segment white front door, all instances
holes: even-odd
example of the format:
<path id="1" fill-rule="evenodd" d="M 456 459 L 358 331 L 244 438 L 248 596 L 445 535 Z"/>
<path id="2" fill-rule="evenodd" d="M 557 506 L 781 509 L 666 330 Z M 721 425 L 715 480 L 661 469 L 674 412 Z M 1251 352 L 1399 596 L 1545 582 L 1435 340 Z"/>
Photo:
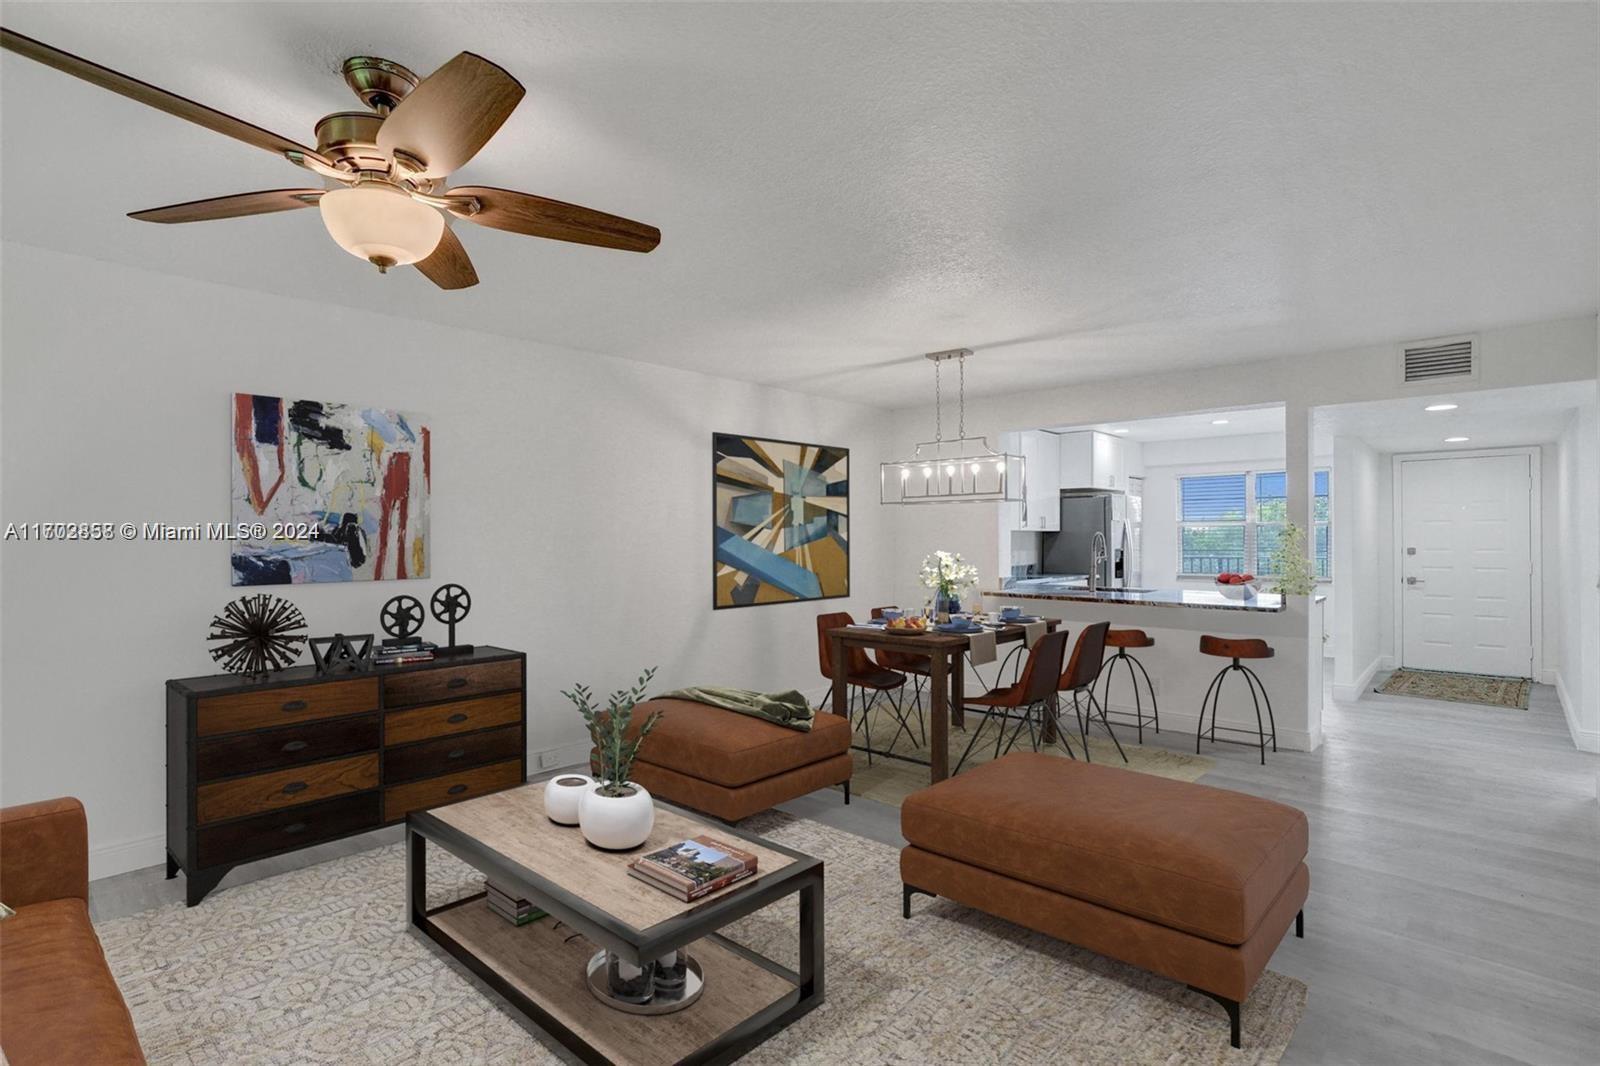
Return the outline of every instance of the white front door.
<path id="1" fill-rule="evenodd" d="M 1401 460 L 1401 529 L 1402 665 L 1411 668 L 1523 677 L 1532 676 L 1532 463 L 1528 454 Z"/>

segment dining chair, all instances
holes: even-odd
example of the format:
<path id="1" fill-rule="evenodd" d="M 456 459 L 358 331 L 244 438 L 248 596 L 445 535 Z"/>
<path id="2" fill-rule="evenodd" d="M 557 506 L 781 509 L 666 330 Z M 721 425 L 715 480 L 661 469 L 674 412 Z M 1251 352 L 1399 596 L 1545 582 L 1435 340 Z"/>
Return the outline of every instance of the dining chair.
<path id="1" fill-rule="evenodd" d="M 873 658 L 880 667 L 904 673 L 911 679 L 913 687 L 913 704 L 917 715 L 922 746 L 926 747 L 926 718 L 922 703 L 922 696 L 924 688 L 931 678 L 931 657 L 887 649 L 875 649 Z M 900 610 L 895 605 L 871 608 L 871 616 L 874 620 L 884 618 L 887 611 Z"/>
<path id="2" fill-rule="evenodd" d="M 1056 738 L 1070 756 L 1076 758 L 1056 717 L 1057 683 L 1062 667 L 1068 635 L 1065 628 L 1041 637 L 1031 649 L 1019 680 L 1007 687 L 992 689 L 982 695 L 965 697 L 965 708 L 981 707 L 986 709 L 955 769 L 958 774 L 991 718 L 998 719 L 995 758 L 1001 757 L 1007 721 L 1015 721 L 1009 743 L 1005 743 L 1004 751 L 1009 753 L 1026 725 L 1033 750 L 1039 750 L 1040 741 L 1050 733 L 1049 725 L 1053 725 Z M 1033 728 L 1037 711 L 1038 729 Z"/>
<path id="3" fill-rule="evenodd" d="M 1088 746 L 1088 727 L 1097 715 L 1100 722 L 1110 736 L 1124 762 L 1129 761 L 1105 714 L 1104 708 L 1093 692 L 1094 685 L 1099 675 L 1104 657 L 1106 634 L 1110 627 L 1108 622 L 1099 622 L 1085 627 L 1078 638 L 1064 672 L 1059 676 L 1058 691 L 1071 694 L 1080 729 L 1080 739 L 1084 749 L 1086 761 L 1092 761 Z"/>
<path id="4" fill-rule="evenodd" d="M 900 707 L 897 693 L 906 684 L 906 674 L 876 666 L 860 647 L 846 647 L 846 688 L 851 691 L 850 715 L 854 718 L 858 700 L 860 715 L 854 727 L 865 734 L 868 764 L 872 766 L 872 745 L 870 733 L 870 710 L 880 695 L 888 697 L 899 727 L 886 750 L 891 750 L 903 731 L 915 745 L 915 739 Z M 819 615 L 816 620 L 820 673 L 830 680 L 830 693 L 834 670 L 830 631 L 854 624 L 852 616 L 847 612 L 832 612 Z M 825 696 L 823 709 L 829 709 Z"/>

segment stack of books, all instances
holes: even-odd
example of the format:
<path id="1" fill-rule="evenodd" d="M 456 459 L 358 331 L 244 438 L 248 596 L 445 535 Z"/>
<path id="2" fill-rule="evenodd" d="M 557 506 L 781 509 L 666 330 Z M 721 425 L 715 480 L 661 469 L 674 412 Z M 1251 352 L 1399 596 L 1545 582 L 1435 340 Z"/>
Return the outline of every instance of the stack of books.
<path id="1" fill-rule="evenodd" d="M 692 901 L 754 875 L 757 870 L 757 857 L 710 836 L 697 836 L 655 851 L 631 862 L 628 867 L 630 875 L 686 902 Z"/>
<path id="2" fill-rule="evenodd" d="M 435 657 L 436 644 L 416 638 L 387 640 L 374 652 L 373 661 L 375 665 L 398 665 L 409 663 L 432 661 Z"/>
<path id="3" fill-rule="evenodd" d="M 492 910 L 516 926 L 523 926 L 545 916 L 546 912 L 537 908 L 529 901 L 512 895 L 492 882 L 485 881 L 487 903 Z"/>

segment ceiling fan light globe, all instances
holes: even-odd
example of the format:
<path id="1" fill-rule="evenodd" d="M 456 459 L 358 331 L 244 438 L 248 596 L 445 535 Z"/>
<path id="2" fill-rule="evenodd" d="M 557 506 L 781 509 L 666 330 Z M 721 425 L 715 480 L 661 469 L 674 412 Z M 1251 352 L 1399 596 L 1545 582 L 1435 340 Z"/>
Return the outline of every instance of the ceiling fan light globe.
<path id="1" fill-rule="evenodd" d="M 322 196 L 319 205 L 325 228 L 338 245 L 359 259 L 391 265 L 412 264 L 428 257 L 438 246 L 445 227 L 443 215 L 437 209 L 413 199 L 404 191 L 389 185 L 369 183 L 329 191 Z"/>

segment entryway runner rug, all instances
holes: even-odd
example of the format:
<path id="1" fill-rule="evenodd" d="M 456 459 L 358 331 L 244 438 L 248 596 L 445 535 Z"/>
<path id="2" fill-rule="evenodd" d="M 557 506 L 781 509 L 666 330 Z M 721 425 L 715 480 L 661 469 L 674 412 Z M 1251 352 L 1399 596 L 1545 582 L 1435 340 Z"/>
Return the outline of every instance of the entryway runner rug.
<path id="1" fill-rule="evenodd" d="M 1517 709 L 1527 709 L 1530 703 L 1531 679 L 1437 671 L 1399 669 L 1375 689 L 1378 693 Z"/>
<path id="2" fill-rule="evenodd" d="M 1112 742 L 1097 724 L 1090 736 L 1091 760 L 1152 775 L 1194 783 L 1215 766 L 1213 758 L 1133 742 L 1137 732 L 1130 726 L 1123 727 L 1112 721 L 1128 761 L 1125 765 Z M 909 794 L 929 786 L 928 769 L 925 765 L 875 755 L 869 767 L 865 752 L 853 750 L 852 794 L 898 807 Z M 926 761 L 930 751 L 921 744 L 921 732 L 914 708 L 909 716 L 912 741 L 900 729 L 888 706 L 881 702 L 871 712 L 870 728 L 874 749 L 886 749 L 893 738 L 893 752 Z M 954 771 L 982 717 L 976 710 L 968 709 L 966 731 L 950 730 L 947 745 L 950 770 Z M 965 764 L 966 769 L 994 759 L 998 722 L 987 723 Z M 1012 750 L 1031 750 L 1026 727 Z M 1074 732 L 1069 739 L 1075 753 L 1082 759 L 1079 736 Z M 1040 750 L 1066 758 L 1060 747 L 1049 746 Z M 865 744 L 864 733 L 858 730 L 853 743 Z M 1069 709 L 1062 722 L 1076 721 Z M 1147 739 L 1154 735 L 1150 727 L 1146 726 Z M 1007 726 L 1006 740 L 1010 739 L 1012 726 Z"/>
<path id="3" fill-rule="evenodd" d="M 827 1002 L 741 1060 L 754 1064 L 927 1063 L 1277 1063 L 1305 1009 L 1306 985 L 1271 971 L 1264 974 L 1243 1010 L 1243 1048 L 1230 1049 L 1225 1015 L 1214 1003 L 1178 984 L 1080 950 L 944 900 L 916 897 L 912 921 L 902 920 L 896 848 L 818 824 L 772 811 L 746 821 L 742 827 L 824 859 L 827 876 Z M 171 904 L 96 927 L 152 1064 L 305 1064 L 480 1063 L 490 1066 L 561 1061 L 519 1019 L 404 922 L 404 845 L 394 844 L 214 893 L 197 909 Z M 797 914 L 793 903 L 760 911 L 729 928 L 734 938 L 794 968 Z M 430 845 L 429 898 L 434 906 L 475 890 L 480 875 Z"/>

